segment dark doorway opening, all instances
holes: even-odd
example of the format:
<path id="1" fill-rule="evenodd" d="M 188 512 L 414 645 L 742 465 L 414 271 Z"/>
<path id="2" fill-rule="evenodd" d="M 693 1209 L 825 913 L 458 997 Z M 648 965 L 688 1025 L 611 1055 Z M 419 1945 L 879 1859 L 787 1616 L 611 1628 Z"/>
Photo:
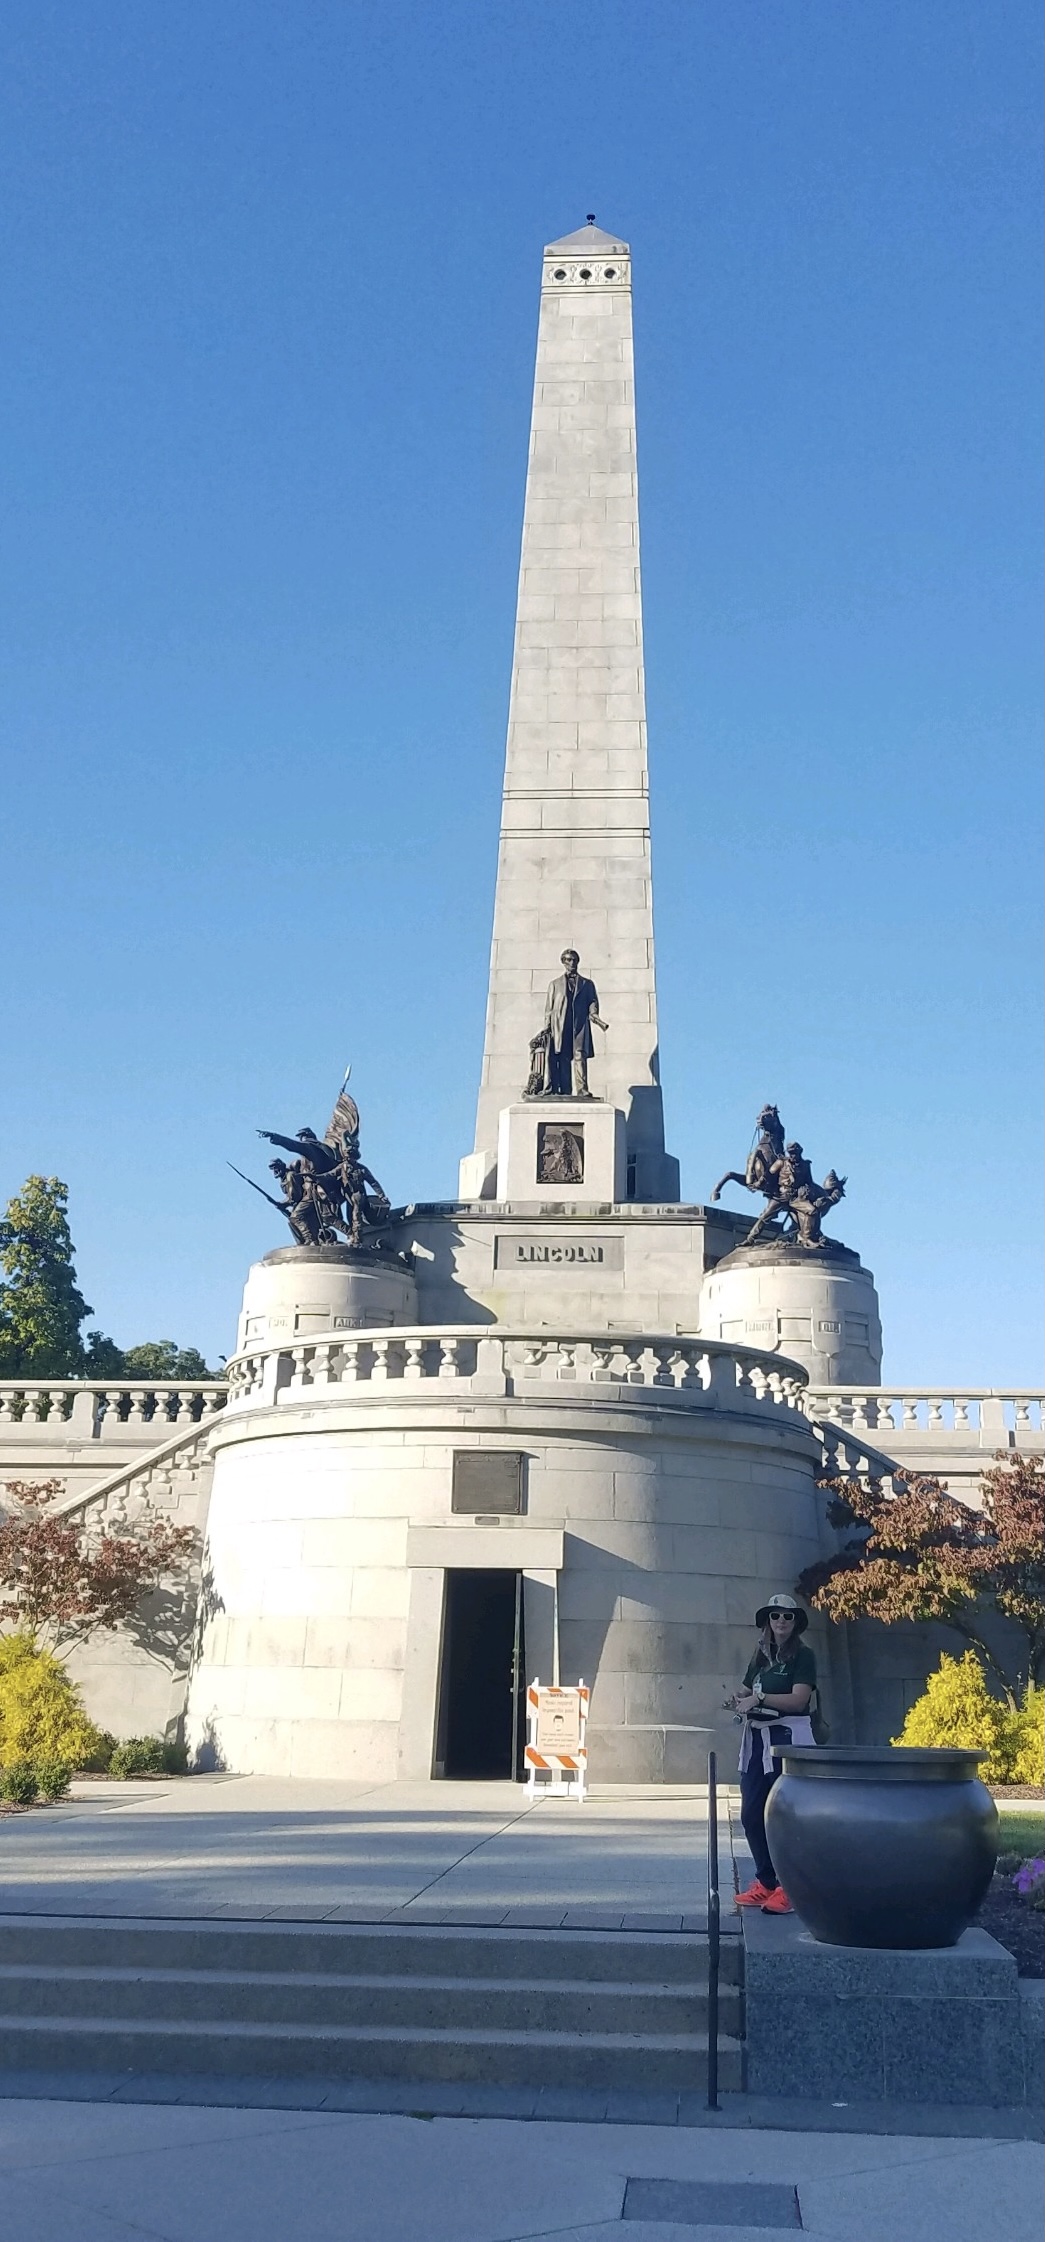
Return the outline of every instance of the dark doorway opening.
<path id="1" fill-rule="evenodd" d="M 510 1570 L 448 1570 L 446 1578 L 437 1770 L 457 1779 L 511 1779 L 519 1774 L 525 1730 L 525 1666 L 522 1636 L 522 1575 Z"/>

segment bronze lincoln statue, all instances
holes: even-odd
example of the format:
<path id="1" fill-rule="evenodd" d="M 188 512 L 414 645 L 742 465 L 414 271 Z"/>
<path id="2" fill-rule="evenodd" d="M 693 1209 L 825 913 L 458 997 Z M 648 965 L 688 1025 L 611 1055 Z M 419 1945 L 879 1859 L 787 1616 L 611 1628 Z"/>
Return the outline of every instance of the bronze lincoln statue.
<path id="1" fill-rule="evenodd" d="M 608 1023 L 600 1018 L 595 983 L 581 974 L 578 952 L 567 948 L 560 957 L 565 971 L 551 982 L 547 996 L 544 1027 L 531 1043 L 531 1070 L 525 1094 L 529 1096 L 561 1095 L 588 1098 L 587 1062 L 593 1054 L 592 1025 L 606 1030 Z"/>

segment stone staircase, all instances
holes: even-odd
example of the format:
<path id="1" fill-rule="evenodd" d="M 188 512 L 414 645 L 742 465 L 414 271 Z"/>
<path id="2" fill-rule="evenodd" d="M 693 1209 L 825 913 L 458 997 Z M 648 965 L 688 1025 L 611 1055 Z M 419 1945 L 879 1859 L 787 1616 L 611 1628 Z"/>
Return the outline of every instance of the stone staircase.
<path id="1" fill-rule="evenodd" d="M 484 2082 L 491 2085 L 691 2091 L 706 2085 L 707 1941 L 696 1935 L 464 1927 L 22 1917 L 0 1919 L 0 2070 L 208 2074 L 396 2082 Z M 724 2089 L 742 2086 L 740 1940 L 723 1940 L 720 1994 L 720 2080 Z"/>

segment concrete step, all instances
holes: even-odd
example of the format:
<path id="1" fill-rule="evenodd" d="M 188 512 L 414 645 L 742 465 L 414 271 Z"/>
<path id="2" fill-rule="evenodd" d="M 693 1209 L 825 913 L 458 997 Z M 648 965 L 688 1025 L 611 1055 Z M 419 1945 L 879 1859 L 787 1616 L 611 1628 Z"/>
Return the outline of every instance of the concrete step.
<path id="1" fill-rule="evenodd" d="M 243 1971 L 444 1977 L 534 1981 L 548 1978 L 629 1984 L 706 1981 L 707 1941 L 698 1934 L 503 1929 L 492 1927 L 260 1923 L 211 1920 L 10 1916 L 0 1916 L 0 1966 Z M 722 1983 L 739 1983 L 743 1972 L 740 1937 L 723 1938 L 720 1973 Z"/>
<path id="2" fill-rule="evenodd" d="M 707 1941 L 697 1935 L 509 1930 L 483 1928 L 16 1917 L 0 1918 L 0 2067 L 14 2069 L 265 2073 L 271 2075 L 676 2091 L 701 2087 L 706 2069 Z M 741 2085 L 741 1942 L 724 1941 L 721 2004 L 723 2085 Z"/>
<path id="3" fill-rule="evenodd" d="M 133 2075 L 154 2072 L 307 2075 L 405 2081 L 443 2080 L 677 2091 L 706 2084 L 706 2043 L 703 2035 L 607 2034 L 535 2031 L 349 2029 L 263 2024 L 140 2022 L 133 2025 L 70 2017 L 41 2019 L 0 2018 L 0 2069 L 121 2070 Z M 720 2083 L 738 2089 L 742 2083 L 741 2048 L 735 2038 L 720 2039 Z"/>
<path id="4" fill-rule="evenodd" d="M 524 2029 L 683 2034 L 706 2028 L 707 1987 L 556 1980 L 503 1983 L 497 1980 L 257 1972 L 90 1969 L 31 1970 L 0 1966 L 0 2018 L 72 2016 L 127 2020 L 363 2025 Z M 724 1987 L 721 1996 L 723 2027 L 739 2016 L 739 1988 Z"/>

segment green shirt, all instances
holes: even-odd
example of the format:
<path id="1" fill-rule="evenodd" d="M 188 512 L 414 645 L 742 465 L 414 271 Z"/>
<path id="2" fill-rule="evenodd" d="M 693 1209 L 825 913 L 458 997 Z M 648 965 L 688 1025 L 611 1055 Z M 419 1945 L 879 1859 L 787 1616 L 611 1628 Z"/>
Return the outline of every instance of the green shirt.
<path id="1" fill-rule="evenodd" d="M 750 1662 L 744 1677 L 744 1688 L 750 1690 L 758 1673 L 763 1691 L 771 1695 L 786 1695 L 797 1685 L 807 1685 L 812 1689 L 816 1689 L 816 1663 L 813 1651 L 803 1644 L 798 1647 L 793 1657 L 786 1662 L 778 1657 L 768 1664 L 760 1663 L 762 1653 L 757 1653 Z"/>

